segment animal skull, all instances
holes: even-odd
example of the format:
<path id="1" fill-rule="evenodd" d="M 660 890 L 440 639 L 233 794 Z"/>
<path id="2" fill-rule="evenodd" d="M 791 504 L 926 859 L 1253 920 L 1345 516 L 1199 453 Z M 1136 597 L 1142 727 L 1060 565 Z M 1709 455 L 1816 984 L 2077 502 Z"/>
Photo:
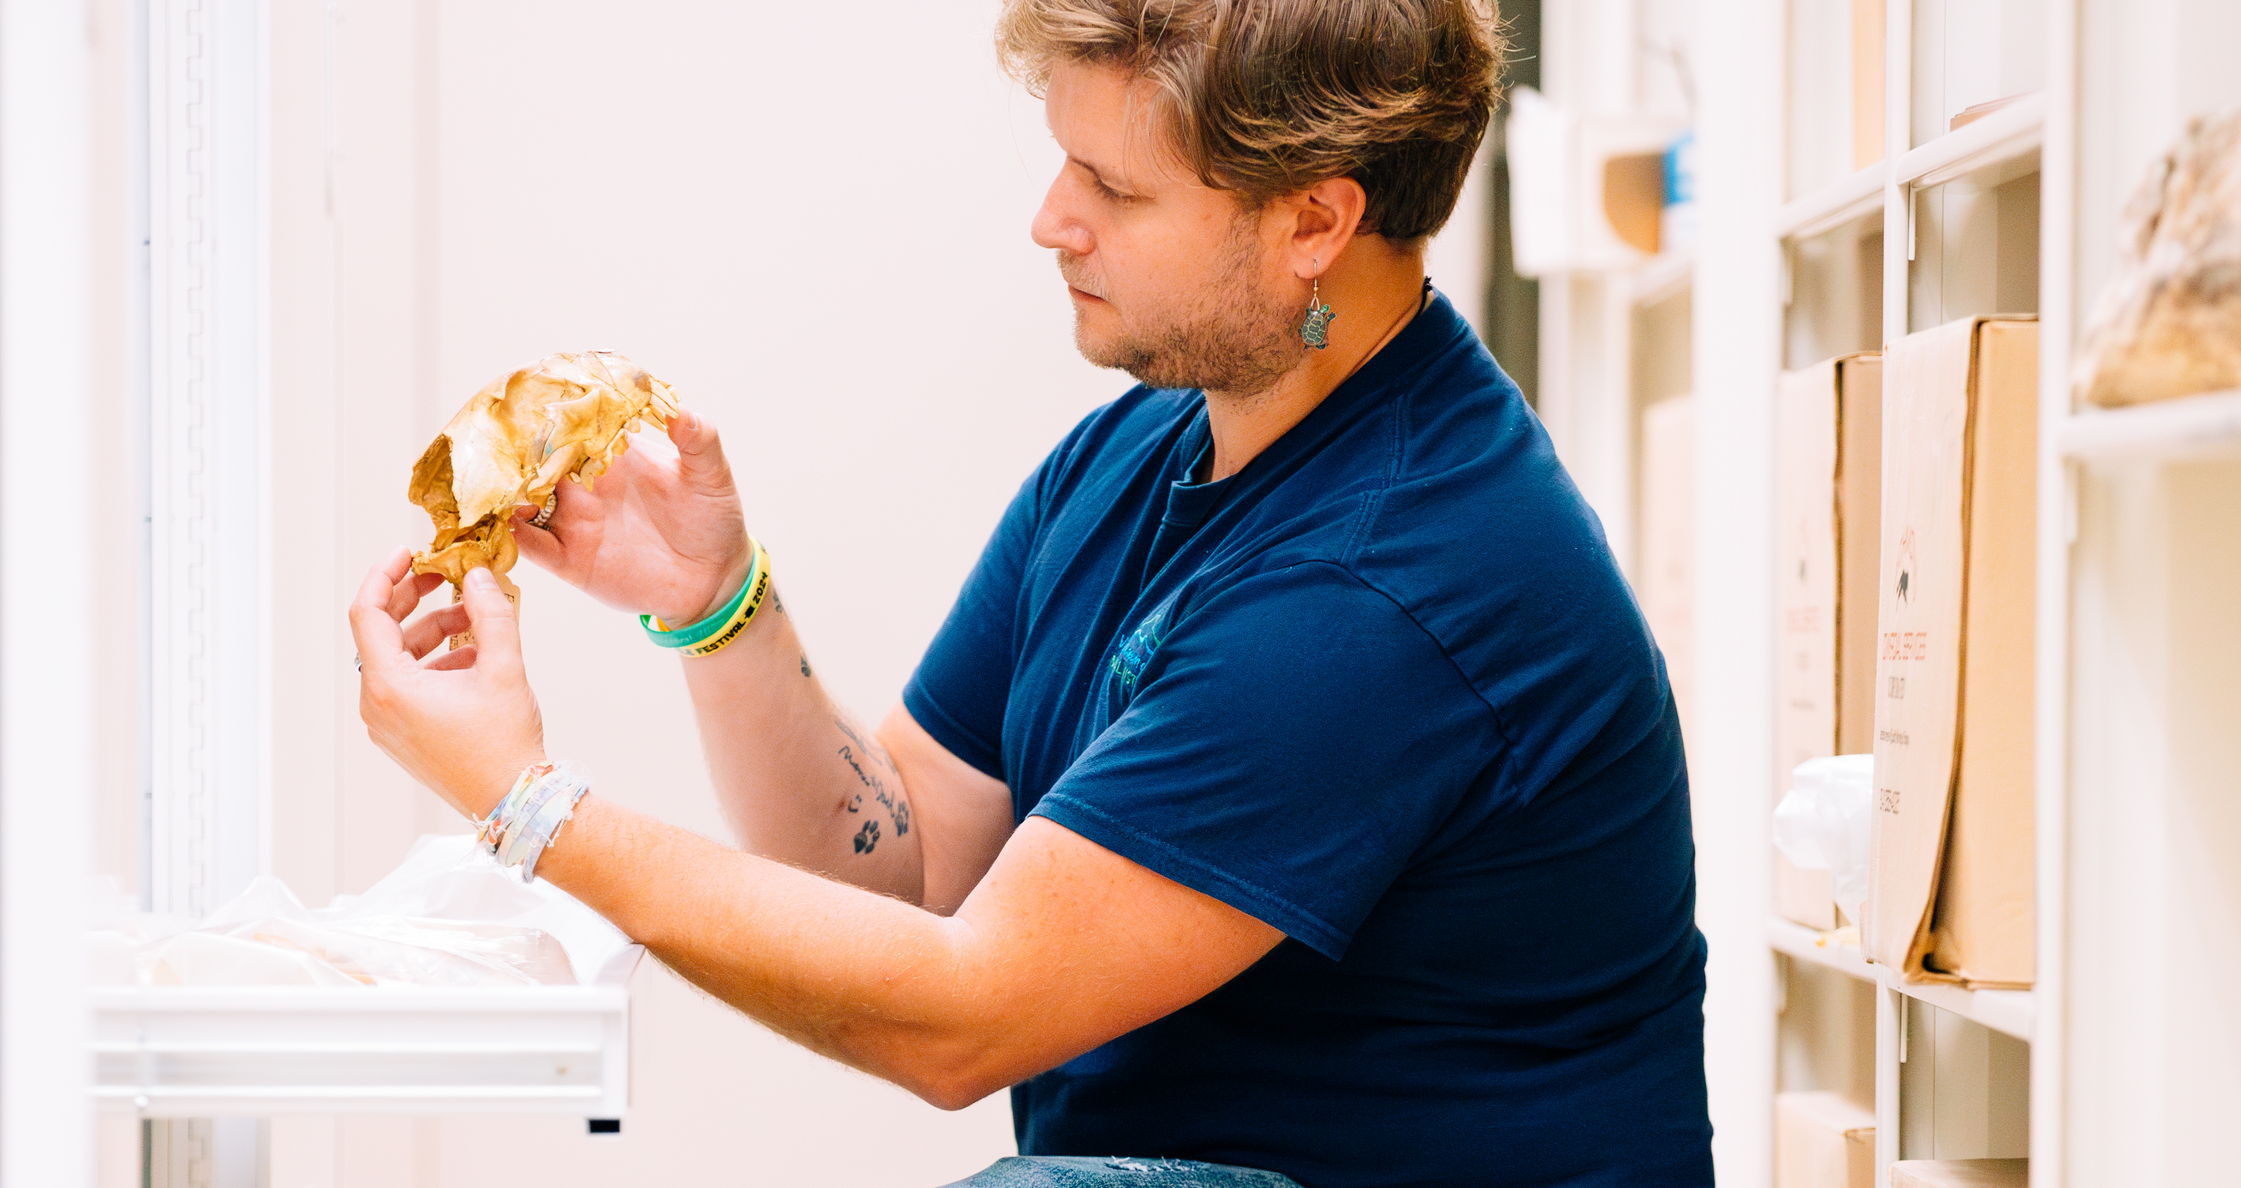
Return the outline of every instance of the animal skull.
<path id="1" fill-rule="evenodd" d="M 2125 209 L 2116 267 L 2079 339 L 2073 387 L 2086 402 L 2104 406 L 2122 406 L 2241 386 L 2241 111 L 2222 118 L 2195 118 L 2178 141 L 2159 159 Z"/>
<path id="2" fill-rule="evenodd" d="M 554 355 L 485 386 L 451 420 L 414 466 L 408 497 L 428 513 L 437 531 L 429 550 L 414 553 L 414 573 L 440 572 L 457 592 L 468 571 L 487 566 L 511 598 L 519 594 L 506 575 L 517 559 L 512 516 L 517 507 L 541 508 L 564 476 L 589 486 L 628 446 L 628 435 L 647 421 L 664 428 L 679 408 L 672 389 L 620 355 L 608 351 Z"/>

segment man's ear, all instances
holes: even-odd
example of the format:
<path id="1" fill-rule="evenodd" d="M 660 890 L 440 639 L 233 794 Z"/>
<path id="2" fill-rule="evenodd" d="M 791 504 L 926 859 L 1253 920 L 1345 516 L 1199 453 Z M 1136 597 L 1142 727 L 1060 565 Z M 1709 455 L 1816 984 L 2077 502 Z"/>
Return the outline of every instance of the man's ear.
<path id="1" fill-rule="evenodd" d="M 1366 206 L 1366 193 L 1360 183 L 1348 177 L 1327 179 L 1293 195 L 1287 203 L 1290 215 L 1288 248 L 1294 274 L 1304 281 L 1326 271 L 1357 235 Z"/>

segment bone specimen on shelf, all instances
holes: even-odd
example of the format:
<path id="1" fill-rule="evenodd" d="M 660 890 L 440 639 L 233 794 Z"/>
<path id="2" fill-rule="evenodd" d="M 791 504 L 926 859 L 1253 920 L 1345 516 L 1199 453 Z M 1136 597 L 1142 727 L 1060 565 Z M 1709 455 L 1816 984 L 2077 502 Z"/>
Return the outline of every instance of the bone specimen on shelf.
<path id="1" fill-rule="evenodd" d="M 541 508 L 564 477 L 588 485 L 628 448 L 628 434 L 647 422 L 662 428 L 679 408 L 672 389 L 623 357 L 607 351 L 554 355 L 487 385 L 461 408 L 413 467 L 408 497 L 429 514 L 436 531 L 430 547 L 413 555 L 414 573 L 441 573 L 457 590 L 470 570 L 487 566 L 511 598 L 518 593 L 506 575 L 517 559 L 513 514 L 520 507 Z"/>
<path id="2" fill-rule="evenodd" d="M 2103 406 L 2122 406 L 2241 387 L 2241 110 L 2218 119 L 2196 117 L 2174 145 L 2159 158 L 2123 213 L 2117 265 L 2081 338 L 2073 384 L 2086 402 Z"/>

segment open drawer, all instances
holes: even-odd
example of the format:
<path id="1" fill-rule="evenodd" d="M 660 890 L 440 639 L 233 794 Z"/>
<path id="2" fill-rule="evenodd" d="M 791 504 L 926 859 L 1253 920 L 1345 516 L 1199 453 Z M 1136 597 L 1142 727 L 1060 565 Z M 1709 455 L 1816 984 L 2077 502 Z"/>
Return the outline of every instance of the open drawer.
<path id="1" fill-rule="evenodd" d="M 554 1113 L 604 1119 L 621 1119 L 629 1098 L 628 980 L 644 950 L 631 944 L 613 953 L 589 984 L 498 989 L 252 987 L 100 987 L 93 990 L 94 1095 L 103 1107 L 157 1118 L 362 1112 L 421 1114 L 463 1112 Z"/>

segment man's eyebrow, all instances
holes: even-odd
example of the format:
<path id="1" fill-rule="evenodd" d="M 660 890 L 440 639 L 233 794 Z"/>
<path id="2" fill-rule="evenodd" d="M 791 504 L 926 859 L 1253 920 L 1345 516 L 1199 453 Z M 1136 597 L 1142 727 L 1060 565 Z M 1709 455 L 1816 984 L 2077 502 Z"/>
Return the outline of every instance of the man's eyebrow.
<path id="1" fill-rule="evenodd" d="M 1127 187 L 1119 185 L 1095 164 L 1070 153 L 1065 158 L 1070 163 L 1076 165 L 1087 171 L 1100 183 L 1114 190 L 1125 191 Z"/>

